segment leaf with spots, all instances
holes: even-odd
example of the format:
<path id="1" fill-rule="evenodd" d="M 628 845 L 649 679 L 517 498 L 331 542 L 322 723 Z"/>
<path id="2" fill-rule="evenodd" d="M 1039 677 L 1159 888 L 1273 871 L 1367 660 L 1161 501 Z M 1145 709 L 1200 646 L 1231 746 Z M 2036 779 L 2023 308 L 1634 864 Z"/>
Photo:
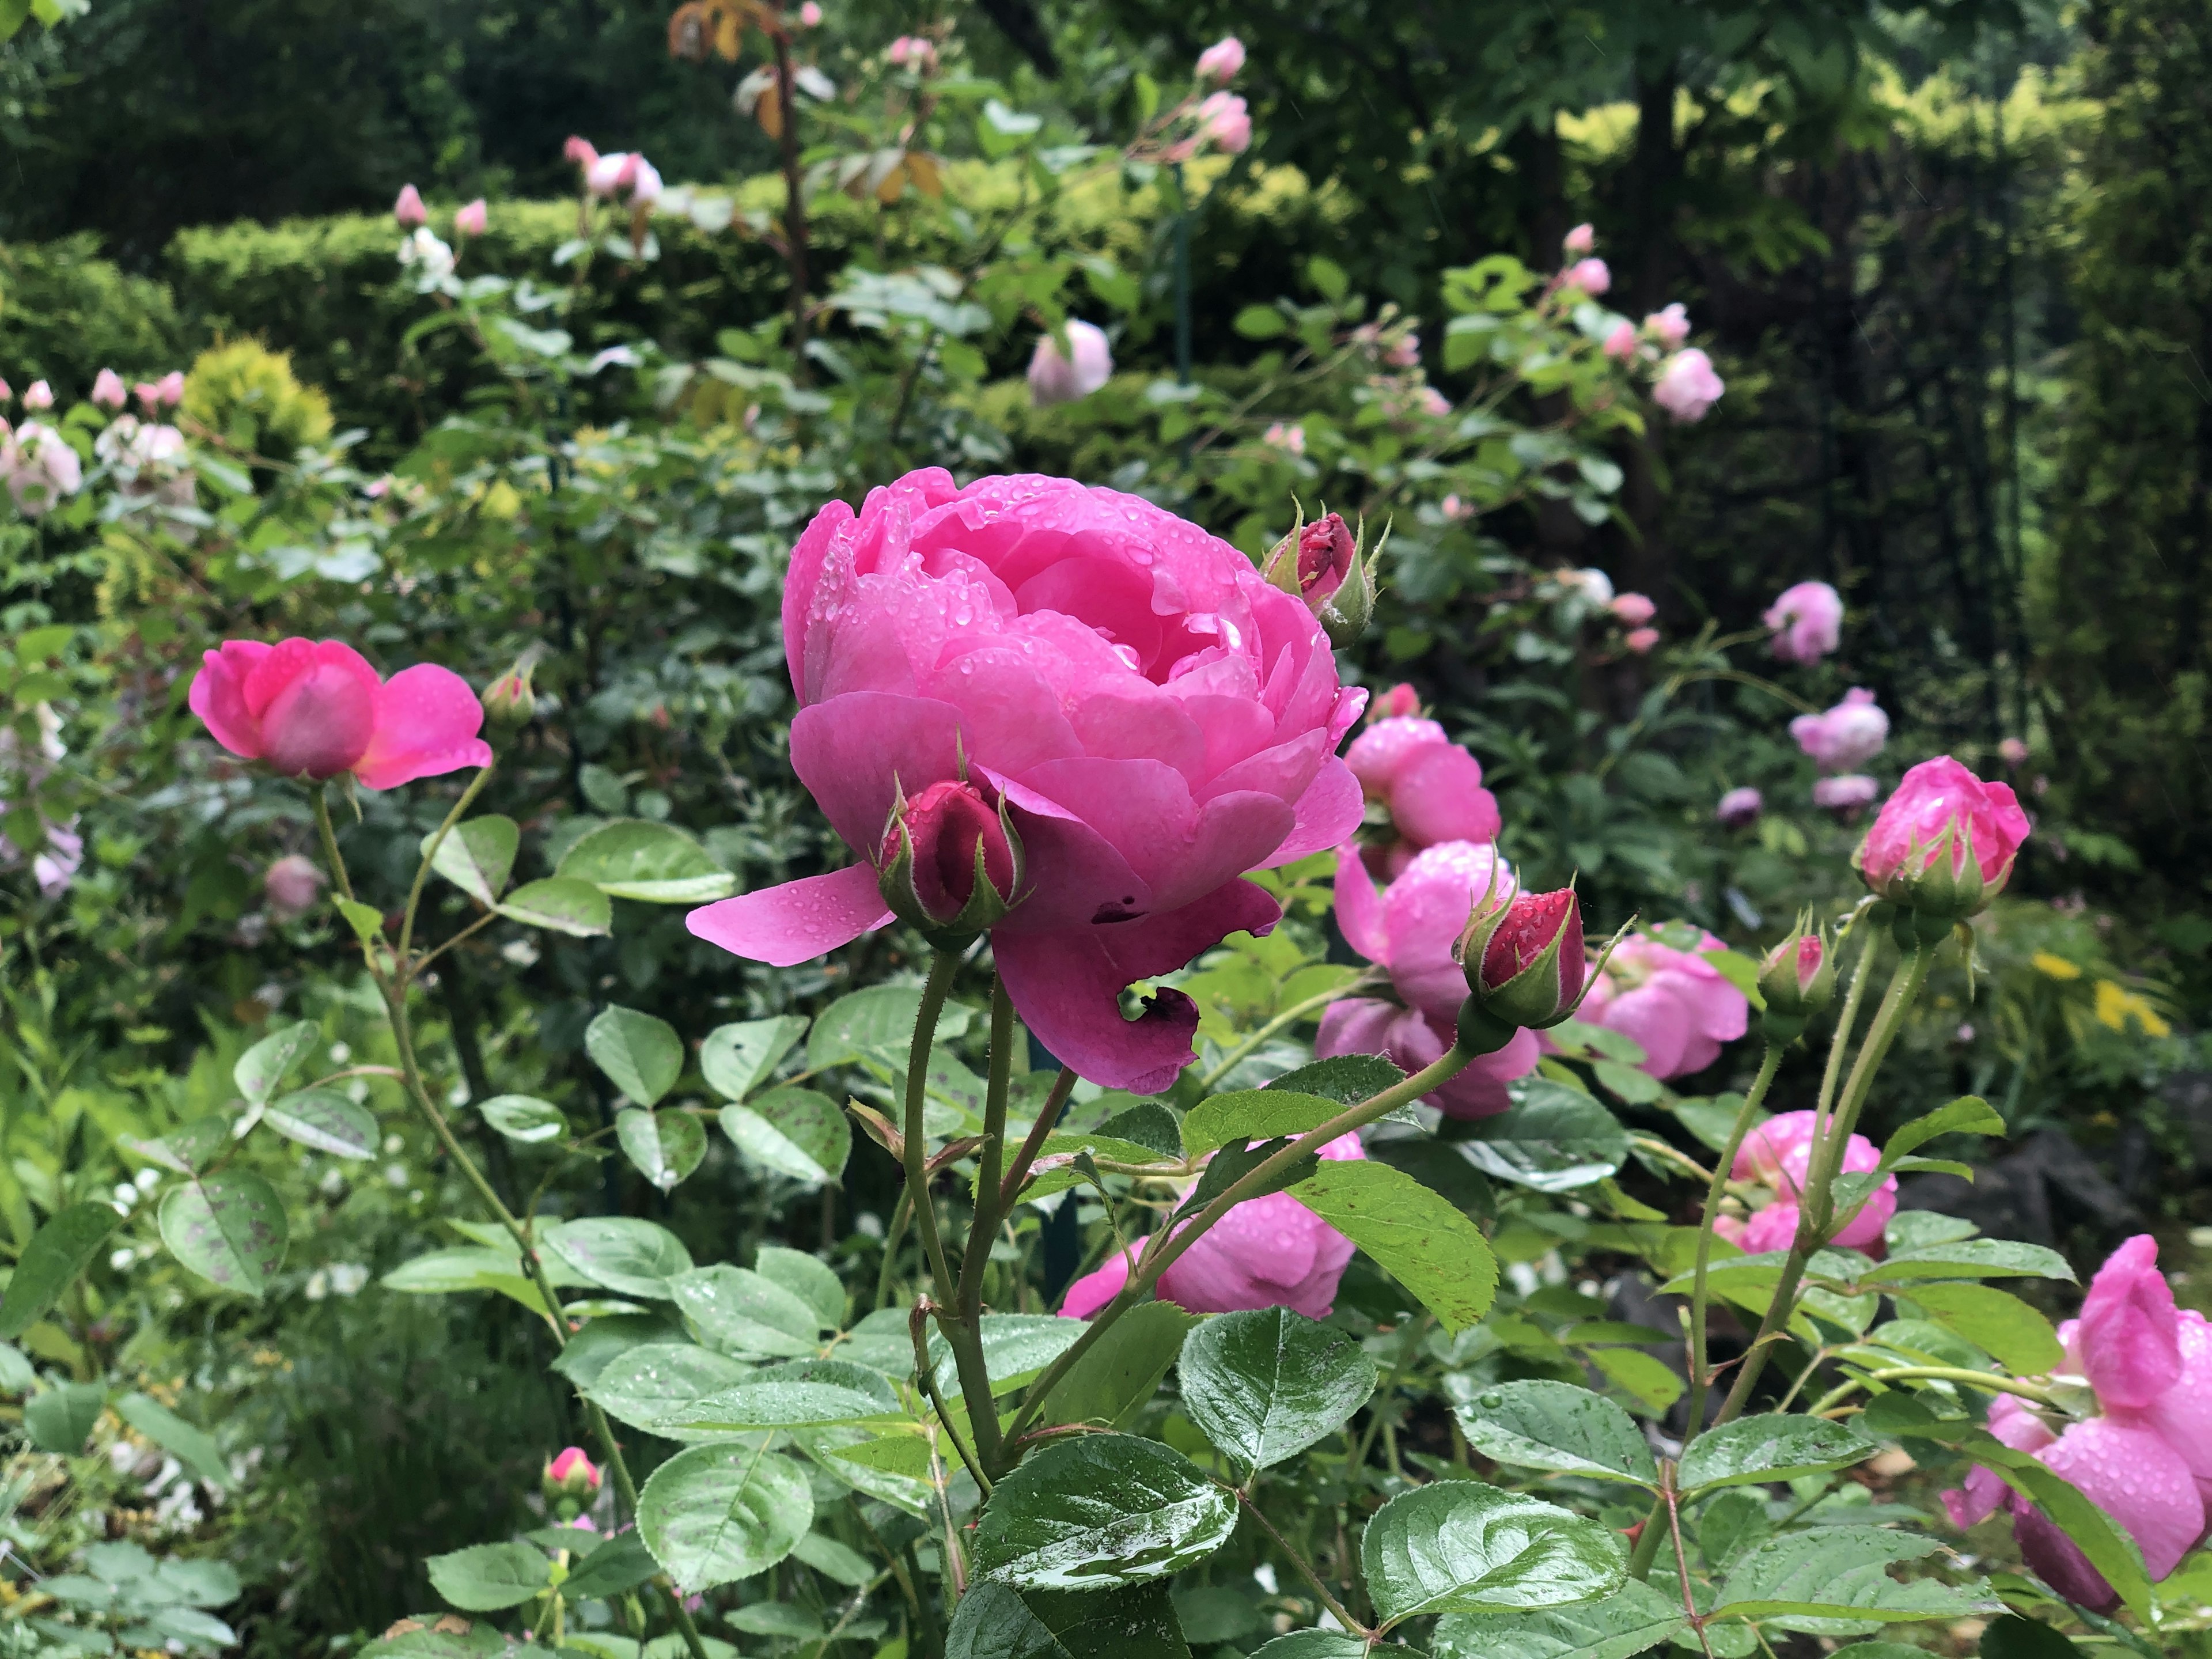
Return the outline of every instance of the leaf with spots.
<path id="1" fill-rule="evenodd" d="M 289 1237 L 283 1203 L 269 1182 L 258 1176 L 243 1171 L 222 1173 L 185 1182 L 166 1194 L 159 1212 L 159 1231 L 170 1252 L 188 1269 L 221 1287 L 259 1298 L 283 1261 Z"/>

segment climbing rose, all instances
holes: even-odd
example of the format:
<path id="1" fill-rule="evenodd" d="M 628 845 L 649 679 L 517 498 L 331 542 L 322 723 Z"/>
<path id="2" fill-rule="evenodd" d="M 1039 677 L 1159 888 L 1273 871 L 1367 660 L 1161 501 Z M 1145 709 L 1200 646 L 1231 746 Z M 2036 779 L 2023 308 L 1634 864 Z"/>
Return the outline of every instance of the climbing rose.
<path id="1" fill-rule="evenodd" d="M 350 771 L 366 788 L 384 790 L 421 778 L 491 763 L 491 750 L 476 736 L 483 720 L 481 702 L 461 677 L 437 665 L 418 665 L 383 681 L 360 654 L 343 642 L 294 637 L 272 645 L 234 640 L 204 653 L 203 668 L 191 683 L 188 703 L 222 747 L 242 757 L 265 761 L 283 775 L 323 780 Z"/>
<path id="2" fill-rule="evenodd" d="M 1267 932 L 1280 916 L 1276 902 L 1239 876 L 1340 843 L 1359 823 L 1359 785 L 1334 750 L 1364 706 L 1364 692 L 1341 687 L 1321 626 L 1300 599 L 1268 586 L 1237 550 L 1137 497 L 1040 476 L 984 478 L 962 490 L 943 470 L 922 469 L 870 494 L 859 515 L 835 501 L 819 513 L 795 547 L 782 603 L 787 657 L 800 708 L 790 730 L 793 767 L 860 863 L 694 911 L 691 931 L 737 954 L 785 966 L 818 957 L 890 921 L 873 866 L 895 799 L 963 775 L 1003 793 L 1027 862 L 1023 898 L 991 932 L 997 967 L 1021 1016 L 1045 1048 L 1089 1079 L 1145 1093 L 1165 1087 L 1190 1060 L 1197 1009 L 1181 992 L 1160 991 L 1137 1022 L 1122 1018 L 1119 995 L 1129 984 L 1174 970 L 1232 932 Z"/>
<path id="3" fill-rule="evenodd" d="M 1246 59 L 1246 49 L 1237 38 L 1232 35 L 1225 37 L 1204 51 L 1197 60 L 1196 75 L 1200 81 L 1214 81 L 1224 84 L 1235 79 L 1243 68 Z"/>
<path id="4" fill-rule="evenodd" d="M 1763 811 L 1763 796 L 1756 787 L 1746 786 L 1730 789 L 1722 796 L 1716 808 L 1716 819 L 1724 828 L 1733 830 L 1747 827 L 1756 821 Z"/>
<path id="5" fill-rule="evenodd" d="M 1701 349 L 1691 348 L 1678 352 L 1664 364 L 1652 390 L 1653 398 L 1679 422 L 1687 423 L 1700 421 L 1723 393 L 1724 383 L 1714 370 L 1707 355 Z"/>
<path id="6" fill-rule="evenodd" d="M 1937 872 L 1937 842 L 1955 825 L 1949 848 L 1950 876 L 1954 882 L 1966 874 L 1970 848 L 1980 877 L 1976 909 L 2004 886 L 2031 827 L 2009 785 L 1983 781 L 1948 755 L 1911 768 L 1881 810 L 1854 859 L 1873 891 L 1908 905 Z"/>
<path id="7" fill-rule="evenodd" d="M 1487 842 L 1495 839 L 1503 823 L 1494 795 L 1482 786 L 1481 765 L 1468 750 L 1450 743 L 1440 724 L 1423 717 L 1401 716 L 1375 721 L 1353 742 L 1345 757 L 1366 799 L 1387 808 L 1398 844 L 1374 850 L 1378 874 L 1395 878 L 1420 849 L 1444 842 Z"/>
<path id="8" fill-rule="evenodd" d="M 1790 725 L 1790 734 L 1826 773 L 1836 774 L 1856 770 L 1882 750 L 1891 726 L 1887 716 L 1875 702 L 1875 693 L 1865 688 L 1852 688 L 1840 702 L 1821 714 L 1796 716 Z"/>
<path id="9" fill-rule="evenodd" d="M 1642 1068 L 1662 1080 L 1700 1071 L 1717 1059 L 1723 1043 L 1744 1036 L 1748 1022 L 1748 1000 L 1702 954 L 1724 948 L 1719 939 L 1705 934 L 1695 951 L 1680 951 L 1639 933 L 1623 940 L 1598 974 L 1577 1018 L 1619 1031 L 1636 1041 L 1647 1054 Z"/>
<path id="10" fill-rule="evenodd" d="M 1824 581 L 1805 581 L 1787 588 L 1765 614 L 1764 623 L 1771 632 L 1771 651 L 1781 660 L 1810 665 L 1836 650 L 1838 646 L 1844 605 L 1836 589 Z"/>
<path id="11" fill-rule="evenodd" d="M 128 399 L 128 392 L 121 379 L 112 368 L 103 368 L 97 374 L 90 395 L 91 401 L 99 407 L 111 410 L 120 410 Z"/>
<path id="12" fill-rule="evenodd" d="M 1241 153 L 1249 146 L 1253 125 L 1243 98 L 1224 92 L 1215 92 L 1201 102 L 1196 113 L 1200 134 L 1222 150 L 1231 155 Z"/>
<path id="13" fill-rule="evenodd" d="M 1324 1012 L 1315 1045 L 1318 1059 L 1357 1053 L 1385 1055 L 1409 1074 L 1433 1063 L 1454 1043 L 1460 1006 L 1469 994 L 1464 971 L 1452 954 L 1478 902 L 1488 892 L 1494 901 L 1512 897 L 1512 882 L 1491 847 L 1453 840 L 1423 850 L 1380 894 L 1355 848 L 1340 848 L 1335 892 L 1338 926 L 1352 950 L 1388 971 L 1395 1001 L 1368 995 L 1339 1000 Z M 1534 1032 L 1522 1029 L 1498 1051 L 1480 1057 L 1425 1098 L 1448 1115 L 1467 1119 L 1492 1115 L 1510 1105 L 1505 1085 L 1534 1069 L 1540 1049 Z"/>
<path id="14" fill-rule="evenodd" d="M 427 208 L 416 187 L 410 184 L 404 185 L 394 203 L 393 216 L 401 230 L 411 230 L 426 224 L 428 216 Z"/>
<path id="15" fill-rule="evenodd" d="M 1065 325 L 1070 350 L 1064 354 L 1054 333 L 1040 334 L 1029 367 L 1028 380 L 1033 403 L 1041 407 L 1082 399 L 1103 387 L 1111 377 L 1114 366 L 1109 341 L 1103 331 L 1085 320 L 1069 319 Z"/>

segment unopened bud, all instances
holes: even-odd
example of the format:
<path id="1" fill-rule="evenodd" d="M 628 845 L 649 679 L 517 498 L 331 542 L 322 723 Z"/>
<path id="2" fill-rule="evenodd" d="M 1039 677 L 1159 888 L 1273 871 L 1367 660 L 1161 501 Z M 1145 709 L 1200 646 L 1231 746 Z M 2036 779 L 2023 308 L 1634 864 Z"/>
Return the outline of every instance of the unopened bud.
<path id="1" fill-rule="evenodd" d="M 543 1469 L 541 1487 L 545 1501 L 556 1517 L 565 1522 L 571 1520 L 590 1504 L 600 1487 L 603 1474 L 580 1447 L 570 1446 L 546 1462 Z"/>
<path id="2" fill-rule="evenodd" d="M 1364 548 L 1364 524 L 1356 531 L 1333 511 L 1309 525 L 1301 519 L 1270 553 L 1263 566 L 1262 575 L 1273 585 L 1301 599 L 1319 619 L 1333 645 L 1342 647 L 1355 641 L 1369 625 L 1378 594 L 1372 572 L 1372 557 Z"/>
<path id="3" fill-rule="evenodd" d="M 524 653 L 510 669 L 493 680 L 483 692 L 482 702 L 488 719 L 494 726 L 518 727 L 526 724 L 534 715 L 536 702 L 532 680 L 537 656 L 535 648 Z"/>
<path id="4" fill-rule="evenodd" d="M 1578 901 L 1571 887 L 1547 893 L 1498 892 L 1493 872 L 1492 886 L 1479 900 L 1454 952 L 1464 970 L 1470 994 L 1459 1021 L 1461 1043 L 1480 1053 L 1495 1051 L 1518 1027 L 1544 1028 L 1571 1017 L 1584 994 L 1587 966 Z"/>
<path id="5" fill-rule="evenodd" d="M 941 944 L 974 936 L 997 924 L 1017 903 L 1023 866 L 1022 848 L 1003 799 L 970 781 L 942 781 L 908 800 L 902 795 L 893 810 L 880 853 L 879 883 L 886 904 L 899 916 Z"/>
<path id="6" fill-rule="evenodd" d="M 1764 1003 L 1763 1025 L 1771 1040 L 1786 1043 L 1801 1035 L 1810 1020 L 1827 1006 L 1832 998 L 1836 979 L 1834 939 L 1826 928 L 1814 929 L 1808 912 L 1800 917 L 1795 931 L 1763 959 L 1758 981 Z"/>

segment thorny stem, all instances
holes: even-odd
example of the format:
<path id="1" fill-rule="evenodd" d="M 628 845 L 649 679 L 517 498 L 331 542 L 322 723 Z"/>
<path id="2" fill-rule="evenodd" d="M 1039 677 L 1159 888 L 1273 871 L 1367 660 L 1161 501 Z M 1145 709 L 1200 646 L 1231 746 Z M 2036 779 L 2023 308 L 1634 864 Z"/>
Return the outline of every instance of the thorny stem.
<path id="1" fill-rule="evenodd" d="M 2049 1407 L 2058 1403 L 2047 1389 L 2021 1380 L 1963 1368 L 1939 1366 L 1906 1366 L 1883 1370 L 1844 1381 L 1808 1410 L 1808 1415 L 1822 1417 L 1837 1409 L 1851 1394 L 1871 1384 L 1916 1379 L 1952 1382 L 1994 1393 L 2008 1394 Z"/>
<path id="2" fill-rule="evenodd" d="M 1726 1145 L 1717 1158 L 1708 1189 L 1698 1237 L 1689 1317 L 1691 1388 L 1684 1433 L 1693 1437 L 1699 1429 L 1711 1378 L 1708 1371 L 1708 1282 L 1715 1223 L 1733 1164 L 1757 1116 L 1780 1063 L 1784 1046 L 1770 1039 L 1759 1068 L 1735 1122 Z"/>
<path id="3" fill-rule="evenodd" d="M 1712 1659 L 1713 1651 L 1705 1632 L 1705 1619 L 1698 1612 L 1690 1579 L 1680 1533 L 1678 1496 L 1674 1487 L 1671 1467 L 1662 1488 L 1662 1496 L 1667 1510 L 1671 1538 L 1675 1550 L 1680 1592 L 1686 1613 L 1707 1659 Z"/>
<path id="4" fill-rule="evenodd" d="M 973 1323 L 981 1313 L 982 1282 L 998 1222 L 1005 1157 L 1005 1133 L 1015 1036 L 1015 1012 L 1002 981 L 994 975 L 990 1026 L 988 1072 L 982 1144 L 979 1149 L 972 1218 L 962 1259 L 958 1292 L 958 1314 L 963 1322 Z"/>

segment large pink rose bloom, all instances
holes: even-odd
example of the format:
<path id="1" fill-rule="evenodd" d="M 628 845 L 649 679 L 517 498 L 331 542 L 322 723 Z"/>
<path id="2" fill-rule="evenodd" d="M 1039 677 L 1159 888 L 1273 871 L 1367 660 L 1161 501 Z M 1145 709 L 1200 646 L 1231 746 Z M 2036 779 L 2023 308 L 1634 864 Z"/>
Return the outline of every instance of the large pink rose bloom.
<path id="1" fill-rule="evenodd" d="M 1173 971 L 1232 933 L 1272 928 L 1279 908 L 1241 875 L 1338 844 L 1359 823 L 1360 788 L 1334 750 L 1364 706 L 1364 692 L 1342 687 L 1322 627 L 1301 599 L 1268 586 L 1237 549 L 1139 498 L 1041 476 L 985 478 L 961 490 L 942 469 L 925 469 L 870 493 L 860 514 L 835 501 L 820 512 L 794 549 L 781 610 L 787 658 L 800 708 L 790 729 L 793 767 L 860 861 L 843 870 L 727 900 L 690 914 L 690 931 L 738 955 L 784 966 L 813 958 L 890 921 L 875 869 L 895 799 L 967 775 L 1004 794 L 1024 849 L 1025 891 L 991 934 L 997 967 L 1024 1021 L 1051 1053 L 1094 1082 L 1146 1093 L 1166 1087 L 1191 1058 L 1196 1007 L 1178 992 L 1162 991 L 1134 1023 L 1121 1017 L 1119 995 L 1131 983 Z"/>
<path id="2" fill-rule="evenodd" d="M 1335 912 L 1340 930 L 1353 950 L 1388 970 L 1399 1000 L 1350 997 L 1331 1005 L 1322 1016 L 1315 1046 L 1317 1059 L 1358 1054 L 1384 1055 L 1409 1074 L 1439 1060 L 1455 1041 L 1457 1012 L 1468 994 L 1463 969 L 1451 954 L 1476 902 L 1495 881 L 1500 896 L 1512 891 L 1512 878 L 1491 847 L 1450 841 L 1426 848 L 1380 894 L 1354 848 L 1339 850 Z M 1540 1055 L 1535 1034 L 1523 1028 L 1500 1050 L 1477 1059 L 1425 1100 L 1449 1116 L 1467 1119 L 1492 1115 L 1508 1108 L 1507 1084 L 1533 1070 Z"/>
<path id="3" fill-rule="evenodd" d="M 1354 741 L 1344 757 L 1367 800 L 1386 807 L 1401 840 L 1374 853 L 1370 863 L 1384 877 L 1397 877 L 1422 848 L 1444 842 L 1491 842 L 1498 834 L 1503 821 L 1494 795 L 1483 787 L 1481 765 L 1468 750 L 1451 743 L 1437 720 L 1411 715 L 1400 715 L 1373 721 Z"/>
<path id="4" fill-rule="evenodd" d="M 2153 1580 L 2168 1576 L 2205 1533 L 2212 1464 L 2212 1337 L 2200 1315 L 2179 1310 L 2156 1261 L 2155 1240 L 2143 1234 L 2123 1243 L 2093 1279 L 2080 1316 L 2058 1329 L 2072 1369 L 2089 1382 L 2103 1414 L 2069 1425 L 2058 1435 L 2018 1401 L 2001 1399 L 1990 1411 L 1990 1431 L 2015 1449 L 2027 1450 L 2081 1491 L 2135 1537 Z M 1964 1488 L 1942 1494 L 1955 1525 L 1969 1527 L 2002 1506 L 2011 1510 L 2023 1556 L 2038 1575 L 2070 1600 L 2094 1608 L 2109 1607 L 2118 1597 L 2062 1529 L 1984 1469 L 1972 1470 Z"/>
<path id="5" fill-rule="evenodd" d="M 1353 1249 L 1351 1241 L 1285 1191 L 1244 1201 L 1229 1211 L 1161 1275 L 1156 1288 L 1159 1297 L 1199 1315 L 1285 1306 L 1315 1320 L 1327 1316 Z M 1060 1312 L 1066 1318 L 1089 1318 L 1108 1304 L 1124 1286 L 1145 1239 L 1139 1240 L 1069 1286 Z M 1356 1133 L 1322 1146 L 1319 1157 L 1337 1161 L 1362 1161 L 1365 1152 Z"/>
<path id="6" fill-rule="evenodd" d="M 1705 934 L 1698 951 L 1680 951 L 1640 933 L 1621 941 L 1596 976 L 1577 1018 L 1622 1033 L 1636 1041 L 1647 1054 L 1642 1069 L 1662 1079 L 1699 1072 L 1717 1059 L 1723 1043 L 1742 1036 L 1747 1029 L 1748 1000 L 1698 952 L 1723 948 L 1721 940 Z"/>
<path id="7" fill-rule="evenodd" d="M 2018 851 L 2033 828 L 2009 785 L 1984 781 L 1950 756 L 1923 762 L 1910 769 L 1882 806 L 1860 848 L 1856 860 L 1869 887 L 1885 895 L 1936 863 L 1936 844 L 1955 819 L 1960 830 L 1949 848 L 1953 873 L 1964 872 L 1970 844 L 1988 893 L 1994 894 L 2009 877 Z"/>
<path id="8" fill-rule="evenodd" d="M 225 749 L 240 757 L 264 761 L 283 775 L 325 780 L 348 771 L 370 789 L 386 789 L 421 778 L 491 763 L 492 751 L 477 736 L 484 715 L 481 702 L 460 676 L 435 665 L 417 665 L 385 681 L 349 645 L 294 637 L 270 644 L 233 640 L 207 653 L 189 691 L 189 706 Z"/>
<path id="9" fill-rule="evenodd" d="M 1749 1132 L 1730 1170 L 1735 1181 L 1761 1181 L 1774 1189 L 1777 1200 L 1753 1214 L 1735 1241 L 1753 1254 L 1789 1248 L 1797 1231 L 1800 1200 L 1808 1172 L 1815 1115 L 1811 1110 L 1778 1115 Z M 1874 1193 L 1844 1225 L 1835 1232 L 1832 1242 L 1846 1249 L 1878 1250 L 1887 1224 L 1896 1212 L 1899 1182 L 1893 1175 Z M 1846 1144 L 1841 1168 L 1846 1173 L 1871 1172 L 1880 1165 L 1880 1153 L 1865 1137 L 1852 1133 Z"/>

